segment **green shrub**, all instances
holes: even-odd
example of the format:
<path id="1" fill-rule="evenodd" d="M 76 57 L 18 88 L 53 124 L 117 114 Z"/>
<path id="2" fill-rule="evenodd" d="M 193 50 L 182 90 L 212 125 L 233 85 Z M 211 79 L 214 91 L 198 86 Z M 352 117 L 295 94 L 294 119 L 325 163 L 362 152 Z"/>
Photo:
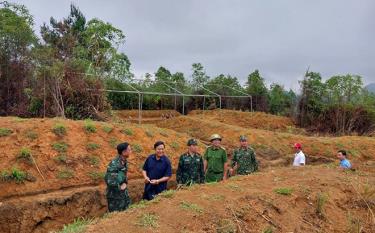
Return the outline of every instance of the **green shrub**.
<path id="1" fill-rule="evenodd" d="M 88 143 L 86 147 L 88 151 L 89 150 L 91 151 L 94 150 L 101 148 L 99 147 L 101 146 L 95 143 L 91 142 L 89 143 Z"/>
<path id="2" fill-rule="evenodd" d="M 0 173 L 0 181 L 4 182 L 12 180 L 11 179 L 11 175 L 8 171 L 4 170 L 3 169 Z"/>
<path id="3" fill-rule="evenodd" d="M 113 127 L 110 125 L 103 125 L 102 129 L 103 129 L 104 132 L 109 133 L 113 131 Z"/>
<path id="4" fill-rule="evenodd" d="M 293 190 L 294 189 L 288 188 L 276 188 L 278 189 L 274 189 L 274 192 L 281 195 L 291 195 L 291 194 Z"/>
<path id="5" fill-rule="evenodd" d="M 28 130 L 25 132 L 25 136 L 30 139 L 33 140 L 37 139 L 38 138 L 38 134 L 34 131 L 32 130 Z"/>
<path id="6" fill-rule="evenodd" d="M 61 123 L 57 123 L 53 126 L 52 131 L 52 132 L 56 134 L 57 136 L 61 137 L 65 135 L 66 135 L 67 130 L 66 129 L 65 125 Z"/>
<path id="7" fill-rule="evenodd" d="M 10 135 L 13 131 L 11 129 L 5 128 L 0 128 L 0 137 L 4 137 Z"/>
<path id="8" fill-rule="evenodd" d="M 60 170 L 57 175 L 56 177 L 60 179 L 69 179 L 74 177 L 74 171 L 70 169 L 66 168 L 61 170 Z"/>
<path id="9" fill-rule="evenodd" d="M 120 132 L 126 135 L 131 136 L 133 135 L 133 130 L 128 128 L 124 129 L 123 128 Z"/>
<path id="10" fill-rule="evenodd" d="M 20 160 L 24 160 L 30 163 L 32 163 L 31 153 L 30 149 L 26 148 L 27 147 L 22 147 L 17 156 L 17 159 Z"/>
<path id="11" fill-rule="evenodd" d="M 91 119 L 88 119 L 84 121 L 84 128 L 86 132 L 91 133 L 95 133 L 97 131 L 96 127 L 94 123 Z"/>
<path id="12" fill-rule="evenodd" d="M 143 151 L 142 147 L 138 144 L 134 144 L 133 146 L 133 150 L 137 153 L 141 153 Z"/>
<path id="13" fill-rule="evenodd" d="M 316 213 L 321 216 L 324 216 L 324 208 L 326 201 L 327 203 L 328 197 L 325 193 L 318 193 L 317 196 L 316 209 Z"/>
<path id="14" fill-rule="evenodd" d="M 64 152 L 66 152 L 68 148 L 68 144 L 67 144 L 64 142 L 57 142 L 52 144 L 53 149 L 61 153 Z"/>
<path id="15" fill-rule="evenodd" d="M 27 173 L 15 167 L 13 167 L 11 173 L 11 178 L 13 181 L 14 179 L 16 183 L 21 184 L 19 183 L 24 183 L 24 182 L 27 177 Z"/>

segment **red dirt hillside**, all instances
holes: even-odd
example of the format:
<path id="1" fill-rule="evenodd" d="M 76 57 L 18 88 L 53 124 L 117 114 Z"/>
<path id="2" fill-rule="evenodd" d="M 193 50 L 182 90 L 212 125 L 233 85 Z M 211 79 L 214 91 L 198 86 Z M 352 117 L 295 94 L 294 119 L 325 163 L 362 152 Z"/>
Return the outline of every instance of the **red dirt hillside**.
<path id="1" fill-rule="evenodd" d="M 158 232 L 162 233 L 177 232 L 217 232 L 221 233 L 236 232 L 248 232 L 252 233 L 267 232 L 281 233 L 290 232 L 364 232 L 369 233 L 375 230 L 375 220 L 372 210 L 375 206 L 375 179 L 374 174 L 365 173 L 361 174 L 341 171 L 335 168 L 325 168 L 317 166 L 308 166 L 303 168 L 280 168 L 247 176 L 233 178 L 224 183 L 223 182 L 190 187 L 185 190 L 166 192 L 152 202 L 133 205 L 131 209 L 124 212 L 111 214 L 87 227 L 85 233 L 150 232 Z"/>

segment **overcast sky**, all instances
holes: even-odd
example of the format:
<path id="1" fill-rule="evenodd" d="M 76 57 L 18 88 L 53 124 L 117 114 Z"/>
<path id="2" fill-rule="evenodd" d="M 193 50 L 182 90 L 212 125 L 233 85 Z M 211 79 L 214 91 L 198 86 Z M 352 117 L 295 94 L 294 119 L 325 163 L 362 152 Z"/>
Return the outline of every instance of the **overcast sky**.
<path id="1" fill-rule="evenodd" d="M 208 75 L 215 76 L 221 73 L 234 75 L 244 84 L 247 75 L 257 68 L 269 84 L 276 81 L 288 88 L 298 89 L 298 83 L 308 66 L 313 71 L 320 72 L 325 79 L 336 74 L 360 74 L 364 79 L 365 84 L 375 81 L 375 0 L 369 0 L 219 0 L 196 0 L 192 1 L 162 0 L 106 0 L 54 0 L 26 0 L 22 1 L 10 1 L 26 5 L 35 19 L 35 30 L 38 34 L 42 22 L 48 22 L 51 15 L 59 20 L 68 15 L 70 3 L 76 4 L 88 19 L 96 17 L 112 24 L 126 34 L 126 44 L 120 49 L 127 54 L 132 64 L 132 70 L 138 77 L 147 72 L 154 73 L 159 66 L 164 66 L 172 72 L 184 72 L 186 77 L 191 78 L 191 63 L 202 62 Z"/>

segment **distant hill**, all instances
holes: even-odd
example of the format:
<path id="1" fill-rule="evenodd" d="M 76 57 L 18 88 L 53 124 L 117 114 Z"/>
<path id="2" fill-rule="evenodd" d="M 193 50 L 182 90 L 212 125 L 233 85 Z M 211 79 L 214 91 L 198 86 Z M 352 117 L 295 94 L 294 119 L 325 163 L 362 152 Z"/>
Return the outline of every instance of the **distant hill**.
<path id="1" fill-rule="evenodd" d="M 371 92 L 375 93 L 375 83 L 372 83 L 368 84 L 366 87 L 365 85 L 365 89 L 366 89 Z"/>

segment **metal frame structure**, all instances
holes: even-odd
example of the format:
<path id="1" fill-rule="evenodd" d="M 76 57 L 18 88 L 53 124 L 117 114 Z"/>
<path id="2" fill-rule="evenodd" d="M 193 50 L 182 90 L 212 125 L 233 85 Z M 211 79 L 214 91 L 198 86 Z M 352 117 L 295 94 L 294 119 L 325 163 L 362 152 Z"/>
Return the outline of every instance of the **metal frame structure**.
<path id="1" fill-rule="evenodd" d="M 203 110 L 205 110 L 205 105 L 206 97 L 211 97 L 219 99 L 219 109 L 222 109 L 222 98 L 250 98 L 250 104 L 251 112 L 253 111 L 252 104 L 252 96 L 240 90 L 234 88 L 227 85 L 219 85 L 231 89 L 240 93 L 244 95 L 233 96 L 229 96 L 221 95 L 211 90 L 207 86 L 201 85 L 197 87 L 211 94 L 188 94 L 184 93 L 176 88 L 169 85 L 170 83 L 177 84 L 177 82 L 167 82 L 159 80 L 150 80 L 155 83 L 160 83 L 164 85 L 174 91 L 174 93 L 155 92 L 145 91 L 140 90 L 134 87 L 131 83 L 127 82 L 122 82 L 132 90 L 119 90 L 101 89 L 98 91 L 117 93 L 129 93 L 138 94 L 138 123 L 141 124 L 142 120 L 142 114 L 143 96 L 146 95 L 172 96 L 176 97 L 175 98 L 175 110 L 177 107 L 177 98 L 178 96 L 182 97 L 182 114 L 185 115 L 185 97 L 203 97 Z M 135 81 L 145 81 L 142 79 L 132 79 Z"/>

